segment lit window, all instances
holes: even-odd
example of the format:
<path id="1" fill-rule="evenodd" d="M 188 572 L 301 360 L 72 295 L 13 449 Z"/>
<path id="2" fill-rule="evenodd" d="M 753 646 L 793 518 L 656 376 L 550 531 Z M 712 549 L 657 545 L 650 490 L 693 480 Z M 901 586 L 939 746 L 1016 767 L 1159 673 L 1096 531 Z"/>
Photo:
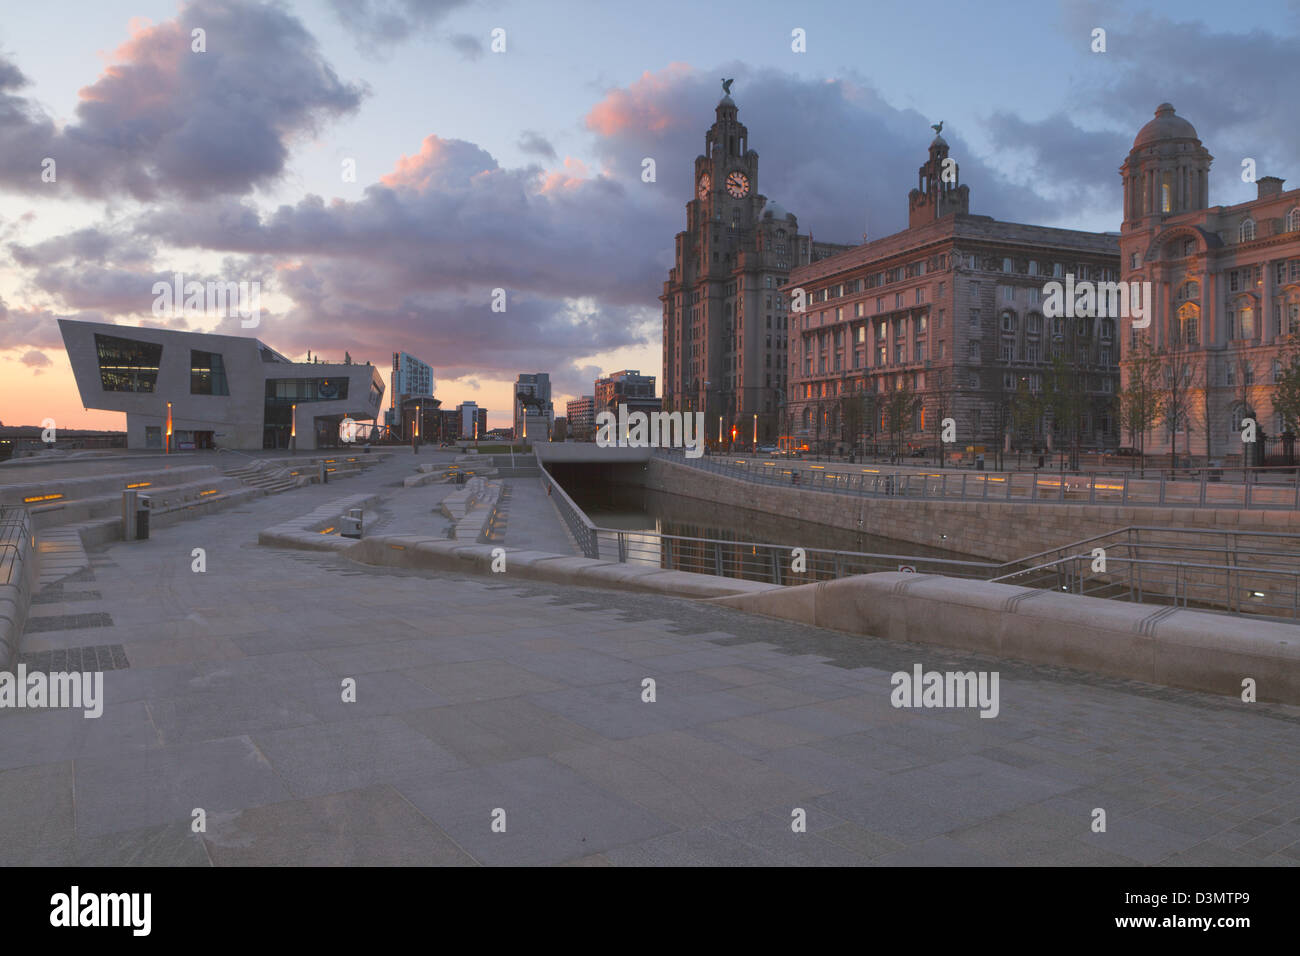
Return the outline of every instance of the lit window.
<path id="1" fill-rule="evenodd" d="M 1253 219 L 1247 218 L 1240 224 L 1239 231 L 1239 241 L 1244 242 L 1253 241 L 1256 237 L 1256 225 Z"/>

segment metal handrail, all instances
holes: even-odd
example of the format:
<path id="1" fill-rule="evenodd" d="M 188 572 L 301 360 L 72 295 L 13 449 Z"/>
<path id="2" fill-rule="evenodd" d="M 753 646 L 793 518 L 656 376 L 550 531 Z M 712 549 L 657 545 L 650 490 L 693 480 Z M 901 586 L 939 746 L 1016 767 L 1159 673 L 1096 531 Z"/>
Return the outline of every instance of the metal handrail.
<path id="1" fill-rule="evenodd" d="M 1242 483 L 1215 483 L 1217 487 L 1234 489 L 1233 499 L 1221 499 L 1209 494 L 1206 476 L 1217 469 L 1204 470 L 1199 481 L 1181 481 L 1161 473 L 1159 478 L 1143 479 L 1126 472 L 1121 479 L 1063 471 L 1049 472 L 961 472 L 961 483 L 947 481 L 950 473 L 874 472 L 868 488 L 865 473 L 856 476 L 814 465 L 808 482 L 799 481 L 802 470 L 781 469 L 778 474 L 792 476 L 789 482 L 763 470 L 778 463 L 763 462 L 756 470 L 748 460 L 719 461 L 716 456 L 692 460 L 672 449 L 656 448 L 652 454 L 683 465 L 757 483 L 789 485 L 863 497 L 913 497 L 929 500 L 987 500 L 989 483 L 1005 483 L 1007 501 L 1022 500 L 1038 503 L 1103 505 L 1107 504 L 1154 503 L 1164 507 L 1295 510 L 1300 510 L 1300 468 L 1292 484 L 1266 483 L 1251 479 Z M 1259 502 L 1261 490 L 1284 493 L 1285 500 Z M 1039 495 L 1040 486 L 1058 489 L 1056 495 Z M 1016 484 L 1026 482 L 1029 487 L 1014 495 Z M 971 479 L 980 487 L 968 491 Z M 1099 481 L 1123 483 L 1099 485 Z"/>
<path id="2" fill-rule="evenodd" d="M 538 463 L 541 482 L 557 505 L 561 515 L 586 558 L 599 559 L 599 541 L 594 524 L 562 488 L 539 459 Z"/>

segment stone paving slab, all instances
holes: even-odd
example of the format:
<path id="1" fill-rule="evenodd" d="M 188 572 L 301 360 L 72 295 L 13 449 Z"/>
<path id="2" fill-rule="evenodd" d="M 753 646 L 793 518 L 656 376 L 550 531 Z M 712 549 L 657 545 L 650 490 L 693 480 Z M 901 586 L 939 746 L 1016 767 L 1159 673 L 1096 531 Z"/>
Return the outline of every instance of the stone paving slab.
<path id="1" fill-rule="evenodd" d="M 106 865 L 1046 865 L 1300 865 L 1300 708 L 1259 704 L 948 650 L 857 637 L 662 596 L 479 575 L 361 566 L 334 554 L 258 547 L 258 532 L 336 501 L 337 488 L 309 486 L 156 531 L 149 540 L 90 549 L 94 592 L 37 607 L 39 615 L 106 614 L 105 626 L 30 634 L 33 653 L 90 645 L 121 646 L 130 666 L 104 672 L 105 711 L 98 720 L 70 711 L 0 711 L 0 864 Z M 991 721 L 970 710 L 899 710 L 890 705 L 891 674 L 920 662 L 927 668 L 999 671 L 1002 709 Z M 431 515 L 443 486 L 401 488 L 413 464 L 396 456 L 353 479 L 348 491 L 374 495 L 392 530 Z M 547 518 L 544 509 L 519 509 L 515 493 L 507 535 Z M 1107 809 L 1107 832 L 1091 832 L 1091 812 Z M 206 572 L 191 571 L 193 547 L 206 548 Z M 194 808 L 207 811 L 206 833 L 189 829 Z M 806 812 L 807 832 L 790 829 L 794 809 Z M 645 677 L 655 679 L 656 701 L 642 701 Z M 492 830 L 495 809 L 505 810 L 506 832 Z M 411 533 L 436 536 L 432 518 Z"/>

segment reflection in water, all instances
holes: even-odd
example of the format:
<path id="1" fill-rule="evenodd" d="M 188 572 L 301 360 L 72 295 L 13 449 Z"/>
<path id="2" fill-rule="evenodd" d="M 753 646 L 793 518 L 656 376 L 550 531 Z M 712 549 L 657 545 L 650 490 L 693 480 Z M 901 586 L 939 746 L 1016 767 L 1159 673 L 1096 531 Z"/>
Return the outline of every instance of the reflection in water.
<path id="1" fill-rule="evenodd" d="M 625 535 L 623 560 L 759 580 L 773 580 L 773 560 L 788 564 L 791 547 L 977 561 L 987 560 L 938 547 L 901 541 L 845 528 L 831 528 L 768 512 L 671 495 L 627 485 L 583 483 L 568 493 L 599 528 L 786 546 L 781 550 L 746 547 L 717 547 L 713 544 L 673 542 L 666 556 L 656 536 Z M 819 580 L 847 573 L 898 569 L 898 562 L 879 561 L 850 565 L 810 554 L 808 576 L 802 580 Z M 601 535 L 601 557 L 616 558 L 617 535 Z M 861 502 L 845 497 L 846 524 L 855 521 Z M 918 571 L 944 571 L 940 566 L 925 567 L 924 562 L 912 562 Z M 947 573 L 963 573 L 950 567 Z"/>

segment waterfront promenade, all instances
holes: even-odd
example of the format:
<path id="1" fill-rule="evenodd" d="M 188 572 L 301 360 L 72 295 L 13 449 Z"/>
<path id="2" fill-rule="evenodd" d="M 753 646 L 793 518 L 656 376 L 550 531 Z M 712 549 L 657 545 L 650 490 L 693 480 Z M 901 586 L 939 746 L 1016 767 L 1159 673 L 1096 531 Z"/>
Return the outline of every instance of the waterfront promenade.
<path id="1" fill-rule="evenodd" d="M 0 864 L 818 864 L 1295 865 L 1300 862 L 1300 707 L 1261 704 L 805 627 L 676 598 L 475 575 L 368 567 L 334 555 L 257 546 L 258 531 L 347 495 L 382 495 L 367 514 L 367 532 L 443 534 L 437 503 L 453 486 L 400 487 L 417 461 L 451 460 L 448 454 L 394 454 L 353 479 L 290 491 L 156 530 L 150 539 L 92 549 L 88 567 L 37 595 L 21 648 L 30 666 L 48 665 L 57 653 L 104 647 L 104 716 L 86 720 L 78 710 L 0 711 Z M 981 719 L 976 709 L 897 710 L 890 703 L 890 674 L 926 668 L 1000 672 L 1000 708 L 996 719 Z M 508 479 L 504 545 L 573 552 L 566 532 L 536 479 Z M 192 571 L 192 549 L 204 548 L 206 571 Z M 791 830 L 796 808 L 806 812 L 806 833 Z M 1106 810 L 1106 832 L 1091 829 L 1096 808 Z M 655 702 L 643 701 L 645 678 L 655 680 Z M 342 700 L 347 678 L 355 681 L 355 703 Z"/>

